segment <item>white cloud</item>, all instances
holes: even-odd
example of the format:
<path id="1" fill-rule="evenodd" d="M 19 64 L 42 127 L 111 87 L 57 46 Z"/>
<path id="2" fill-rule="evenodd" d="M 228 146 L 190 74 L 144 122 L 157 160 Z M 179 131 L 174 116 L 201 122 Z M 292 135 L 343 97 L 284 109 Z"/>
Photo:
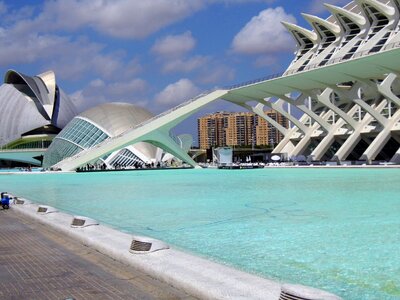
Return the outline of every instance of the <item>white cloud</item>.
<path id="1" fill-rule="evenodd" d="M 141 71 L 142 71 L 142 67 L 140 63 L 138 58 L 133 58 L 125 64 L 123 73 L 125 77 L 130 77 L 137 74 Z"/>
<path id="2" fill-rule="evenodd" d="M 37 60 L 41 60 L 44 67 L 53 69 L 60 78 L 74 80 L 78 80 L 85 74 L 99 75 L 105 78 L 112 78 L 124 68 L 122 57 L 119 56 L 118 53 L 102 54 L 103 46 L 87 41 L 84 38 L 77 41 L 68 41 L 64 43 L 57 44 L 55 48 L 43 53 L 37 53 Z"/>
<path id="3" fill-rule="evenodd" d="M 233 39 L 232 46 L 233 51 L 237 53 L 248 54 L 260 54 L 264 55 L 269 54 L 276 54 L 280 52 L 292 50 L 294 42 L 290 35 L 280 22 L 284 20 L 295 24 L 296 20 L 292 15 L 286 13 L 282 7 L 278 7 L 273 9 L 271 8 L 261 11 L 259 15 L 252 18 Z"/>
<path id="4" fill-rule="evenodd" d="M 181 0 L 159 0 L 143 1 L 121 0 L 70 0 L 68 1 L 58 0 L 46 2 L 42 13 L 35 19 L 20 25 L 20 30 L 30 30 L 37 27 L 49 30 L 76 30 L 83 27 L 90 27 L 97 31 L 114 37 L 123 38 L 144 38 L 166 26 L 183 19 L 203 8 L 205 4 L 200 0 L 183 1 Z"/>
<path id="5" fill-rule="evenodd" d="M 334 5 L 342 6 L 350 2 L 348 1 L 350 0 L 329 0 L 327 1 L 313 0 L 310 5 L 310 11 L 308 12 L 316 14 L 321 13 L 328 10 L 324 7 L 323 3 L 328 3 Z"/>
<path id="6" fill-rule="evenodd" d="M 174 59 L 164 62 L 162 69 L 163 72 L 168 73 L 177 72 L 181 72 L 188 73 L 194 70 L 204 66 L 209 60 L 209 58 L 204 56 L 196 56 L 185 59 L 186 58 L 180 59 Z"/>
<path id="7" fill-rule="evenodd" d="M 234 4 L 247 4 L 252 2 L 255 3 L 259 2 L 262 3 L 270 4 L 275 2 L 278 0 L 209 0 L 209 2 L 213 3 L 223 3 L 227 5 Z"/>
<path id="8" fill-rule="evenodd" d="M 55 69 L 59 78 L 68 79 L 81 79 L 83 75 L 92 75 L 110 79 L 117 73 L 119 76 L 132 78 L 142 69 L 137 57 L 127 61 L 125 51 L 107 51 L 111 47 L 90 41 L 86 38 L 68 36 L 68 31 L 79 30 L 85 27 L 91 27 L 100 32 L 119 37 L 129 37 L 133 38 L 145 36 L 200 9 L 204 5 L 201 0 L 186 1 L 176 0 L 133 1 L 127 0 L 71 0 L 67 1 L 55 0 L 45 2 L 37 16 L 33 17 L 32 12 L 39 7 L 26 6 L 6 14 L 15 19 L 9 23 L 2 20 L 3 24 L 8 24 L 4 28 L 0 26 L 0 66 L 5 66 L 32 63 L 37 63 L 41 65 L 41 69 Z M 189 51 L 195 46 L 195 40 L 189 31 L 181 35 L 165 39 L 160 52 L 166 54 L 170 51 L 175 51 L 179 54 Z M 193 68 L 194 61 L 185 68 Z M 3 10 L 3 4 L 0 0 L 0 9 Z M 168 68 L 174 68 L 171 64 Z"/>
<path id="9" fill-rule="evenodd" d="M 46 36 L 35 34 L 31 34 L 21 39 L 12 36 L 12 34 L 9 30 L 3 29 L 0 34 L 0 44 L 2 45 L 0 48 L 0 65 L 7 65 L 21 63 L 30 63 L 36 61 L 39 57 L 45 53 L 51 57 L 52 53 L 58 49 L 60 49 L 59 45 L 64 45 L 69 42 L 67 38 L 56 36 Z"/>
<path id="10" fill-rule="evenodd" d="M 128 81 L 112 82 L 108 83 L 99 78 L 98 78 L 91 81 L 86 87 L 71 94 L 70 96 L 80 111 L 82 111 L 102 103 L 111 102 L 127 102 L 143 106 L 148 102 L 143 99 L 143 95 L 148 86 L 147 82 L 139 78 L 132 79 Z"/>
<path id="11" fill-rule="evenodd" d="M 39 63 L 42 70 L 53 69 L 59 78 L 65 79 L 76 80 L 81 79 L 83 75 L 88 74 L 105 78 L 113 79 L 116 73 L 122 77 L 127 77 L 131 78 L 141 70 L 141 65 L 137 58 L 127 59 L 124 51 L 116 51 L 104 54 L 105 46 L 91 41 L 84 37 L 73 38 L 68 36 L 63 36 L 52 34 L 44 34 L 36 32 L 30 33 L 16 33 L 14 29 L 5 29 L 0 27 L 0 61 L 0 66 L 5 66 L 21 64 Z"/>
<path id="12" fill-rule="evenodd" d="M 178 81 L 167 86 L 166 88 L 156 95 L 155 99 L 156 103 L 163 105 L 176 105 L 186 101 L 195 96 L 199 94 L 200 92 L 199 88 L 194 85 L 192 81 L 185 78 Z"/>
<path id="13" fill-rule="evenodd" d="M 195 47 L 196 41 L 193 37 L 190 31 L 186 31 L 185 33 L 178 35 L 169 35 L 161 39 L 156 41 L 151 50 L 154 53 L 159 55 L 164 56 L 178 57 L 190 51 Z"/>
<path id="14" fill-rule="evenodd" d="M 194 49 L 196 42 L 190 31 L 188 31 L 179 35 L 169 35 L 156 41 L 151 50 L 154 54 L 158 55 L 157 61 L 161 64 L 161 69 L 163 73 L 171 73 L 178 72 L 189 73 L 204 66 L 209 61 L 209 57 L 199 55 L 195 56 L 188 56 L 187 54 Z"/>
<path id="15" fill-rule="evenodd" d="M 199 79 L 199 83 L 200 82 L 204 84 L 212 84 L 224 82 L 225 83 L 230 81 L 234 79 L 235 77 L 235 71 L 233 68 L 223 65 L 213 64 L 213 65 L 206 69 L 202 75 Z"/>
<path id="16" fill-rule="evenodd" d="M 135 78 L 128 81 L 119 82 L 111 83 L 108 88 L 108 94 L 115 96 L 123 97 L 125 95 L 130 95 L 134 93 L 138 93 L 141 94 L 146 90 L 147 86 L 147 82 L 142 79 Z"/>
<path id="17" fill-rule="evenodd" d="M 88 106 L 86 106 L 87 102 L 83 94 L 83 90 L 79 90 L 71 94 L 69 94 L 69 96 L 74 104 L 79 113 L 85 110 Z"/>

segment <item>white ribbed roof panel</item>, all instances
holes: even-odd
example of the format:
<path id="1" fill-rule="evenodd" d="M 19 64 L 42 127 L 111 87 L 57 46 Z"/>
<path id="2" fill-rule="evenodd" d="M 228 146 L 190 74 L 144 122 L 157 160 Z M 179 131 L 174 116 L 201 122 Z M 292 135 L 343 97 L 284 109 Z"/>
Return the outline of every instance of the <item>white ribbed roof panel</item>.
<path id="1" fill-rule="evenodd" d="M 43 82 L 45 86 L 47 89 L 49 103 L 45 103 L 43 104 L 54 105 L 56 89 L 56 80 L 55 75 L 53 71 L 48 71 L 41 74 L 37 75 Z"/>
<path id="2" fill-rule="evenodd" d="M 336 18 L 341 19 L 342 19 L 343 16 L 349 19 L 357 25 L 362 28 L 366 26 L 367 24 L 367 20 L 361 15 L 352 11 L 336 6 L 328 4 L 324 4 L 327 8 Z"/>
<path id="3" fill-rule="evenodd" d="M 390 6 L 387 5 L 375 0 L 357 0 L 357 3 L 360 5 L 364 4 L 369 5 L 373 7 L 384 15 L 389 19 L 395 16 L 395 12 L 396 12 L 394 7 Z"/>
<path id="4" fill-rule="evenodd" d="M 338 25 L 328 21 L 320 18 L 316 16 L 303 13 L 302 12 L 303 17 L 313 26 L 315 30 L 318 30 L 318 28 L 316 28 L 315 24 L 317 24 L 321 25 L 325 27 L 336 36 L 340 35 L 341 31 L 341 29 Z"/>
<path id="5" fill-rule="evenodd" d="M 281 23 L 293 34 L 294 33 L 300 33 L 310 40 L 311 41 L 315 43 L 316 42 L 318 37 L 316 33 L 299 26 L 298 25 L 282 21 Z"/>
<path id="6" fill-rule="evenodd" d="M 19 91 L 11 84 L 4 84 L 0 86 L 0 118 L 1 122 L 0 131 L 0 144 L 3 145 L 8 143 L 16 139 L 20 138 L 21 135 L 36 128 L 38 128 L 49 124 L 49 121 L 44 118 L 39 112 L 34 102 L 25 95 Z"/>

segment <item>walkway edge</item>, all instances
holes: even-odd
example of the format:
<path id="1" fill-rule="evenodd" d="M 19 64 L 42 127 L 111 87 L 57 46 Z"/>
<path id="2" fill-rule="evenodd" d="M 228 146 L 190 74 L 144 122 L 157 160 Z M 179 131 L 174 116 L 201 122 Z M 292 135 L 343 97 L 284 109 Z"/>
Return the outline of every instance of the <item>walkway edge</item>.
<path id="1" fill-rule="evenodd" d="M 25 204 L 23 205 L 12 205 L 11 209 L 14 211 L 55 229 L 60 233 L 65 234 L 94 249 L 118 261 L 136 268 L 154 278 L 167 283 L 193 296 L 205 299 L 278 299 L 281 291 L 281 284 L 277 282 L 263 278 L 192 255 L 173 249 L 163 250 L 146 254 L 134 254 L 129 251 L 132 240 L 132 235 L 121 232 L 101 224 L 82 228 L 71 228 L 73 216 L 62 212 L 54 212 L 46 214 L 41 214 L 37 212 L 39 205 L 35 204 Z"/>

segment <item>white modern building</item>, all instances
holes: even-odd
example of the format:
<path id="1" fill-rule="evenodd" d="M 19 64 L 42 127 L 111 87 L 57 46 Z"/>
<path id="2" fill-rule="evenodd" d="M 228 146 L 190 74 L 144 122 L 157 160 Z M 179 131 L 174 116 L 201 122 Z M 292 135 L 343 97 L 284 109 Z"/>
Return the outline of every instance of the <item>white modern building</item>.
<path id="1" fill-rule="evenodd" d="M 236 104 L 256 113 L 277 128 L 285 137 L 272 152 L 281 153 L 293 158 L 300 156 L 317 161 L 322 160 L 342 162 L 350 160 L 368 164 L 383 160 L 400 164 L 400 66 L 398 62 L 400 58 L 400 0 L 356 0 L 343 7 L 325 5 L 332 15 L 326 19 L 304 14 L 304 18 L 310 23 L 310 29 L 303 28 L 294 24 L 282 23 L 293 36 L 297 46 L 294 60 L 283 74 L 255 80 L 232 87 L 207 92 L 160 115 L 145 123 L 140 124 L 120 136 L 108 140 L 71 158 L 60 162 L 56 167 L 66 170 L 71 170 L 132 143 L 148 139 L 157 140 L 156 131 L 167 132 L 178 123 L 209 103 L 222 99 Z M 292 123 L 289 129 L 283 127 L 263 112 L 268 109 L 275 109 Z M 293 106 L 304 114 L 299 118 L 292 116 Z"/>
<path id="2" fill-rule="evenodd" d="M 61 130 L 76 114 L 76 110 L 73 104 L 67 95 L 58 87 L 54 73 L 50 71 L 31 77 L 15 71 L 11 70 L 5 74 L 4 83 L 0 87 L 0 119 L 1 123 L 0 130 L 0 160 L 14 161 L 37 165 L 41 165 L 41 158 L 53 139 Z"/>
<path id="3" fill-rule="evenodd" d="M 80 152 L 91 148 L 106 140 L 120 135 L 131 128 L 148 120 L 154 116 L 151 113 L 143 108 L 127 103 L 119 103 L 115 102 L 102 104 L 92 108 L 76 116 L 54 139 L 49 148 L 44 155 L 43 167 L 49 168 L 59 162 Z M 156 164 L 164 160 L 171 159 L 175 157 L 148 142 L 144 141 L 128 145 L 123 148 L 108 154 L 91 163 L 92 166 L 103 166 L 108 169 L 113 168 L 142 167 L 147 164 Z M 185 135 L 173 139 L 181 143 L 175 145 L 171 142 L 170 146 L 180 158 L 184 160 L 188 159 L 187 152 L 192 143 L 192 139 Z M 164 138 L 170 140 L 170 136 Z"/>
<path id="4" fill-rule="evenodd" d="M 400 0 L 359 0 L 351 2 L 343 8 L 330 5 L 325 6 L 333 15 L 326 20 L 307 14 L 302 14 L 314 30 L 308 30 L 292 24 L 284 23 L 295 39 L 298 45 L 296 56 L 284 76 L 321 68 L 340 63 L 342 66 L 340 71 L 333 68 L 331 76 L 342 75 L 334 84 L 325 81 L 315 73 L 311 80 L 326 85 L 322 88 L 308 89 L 298 89 L 296 97 L 282 98 L 286 102 L 296 106 L 305 113 L 300 120 L 301 124 L 292 128 L 285 139 L 273 152 L 286 152 L 291 156 L 304 155 L 313 160 L 357 160 L 369 163 L 375 160 L 382 160 L 400 163 L 400 144 L 399 125 L 400 117 L 399 104 L 400 82 L 398 78 L 398 50 L 400 39 L 399 27 Z M 382 60 L 385 54 L 394 54 Z M 366 69 L 363 63 L 368 65 Z"/>

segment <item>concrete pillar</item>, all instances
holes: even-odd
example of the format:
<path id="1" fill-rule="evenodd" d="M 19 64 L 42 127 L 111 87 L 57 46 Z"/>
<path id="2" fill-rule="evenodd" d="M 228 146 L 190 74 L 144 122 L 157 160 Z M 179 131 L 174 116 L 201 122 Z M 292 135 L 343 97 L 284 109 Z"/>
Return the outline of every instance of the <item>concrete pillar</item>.
<path id="1" fill-rule="evenodd" d="M 381 94 L 389 100 L 396 104 L 396 106 L 400 107 L 400 98 L 395 95 L 392 90 L 392 87 L 394 82 L 398 77 L 398 75 L 394 73 L 389 73 L 386 77 L 381 84 L 377 86 L 378 92 Z"/>
<path id="2" fill-rule="evenodd" d="M 400 119 L 400 111 L 397 111 L 393 116 L 388 122 L 378 135 L 372 142 L 370 145 L 362 155 L 360 160 L 365 160 L 369 163 L 376 158 L 376 157 L 379 153 L 384 147 L 391 137 L 391 132 L 392 128 Z"/>
<path id="3" fill-rule="evenodd" d="M 337 130 L 338 130 L 344 126 L 348 122 L 346 122 L 341 118 L 333 125 L 332 129 L 318 145 L 314 150 L 311 155 L 313 156 L 315 160 L 320 160 L 328 150 L 334 142 L 335 140 L 335 135 L 337 134 Z M 353 106 L 346 115 L 350 117 L 356 112 L 357 108 L 357 106 Z"/>
<path id="4" fill-rule="evenodd" d="M 338 160 L 339 161 L 343 160 L 347 157 L 360 141 L 361 139 L 361 133 L 365 126 L 367 126 L 373 119 L 372 115 L 366 114 L 352 134 L 349 136 L 333 157 L 334 160 Z M 384 108 L 386 104 L 387 103 L 381 103 L 376 107 L 376 111 L 380 113 Z"/>
<path id="5" fill-rule="evenodd" d="M 187 163 L 195 168 L 199 167 L 197 163 L 190 157 L 188 153 L 185 152 L 170 136 L 168 132 L 156 131 L 146 136 L 147 137 L 143 141 L 153 144 L 153 145 L 162 149 L 171 154 L 182 161 Z"/>

